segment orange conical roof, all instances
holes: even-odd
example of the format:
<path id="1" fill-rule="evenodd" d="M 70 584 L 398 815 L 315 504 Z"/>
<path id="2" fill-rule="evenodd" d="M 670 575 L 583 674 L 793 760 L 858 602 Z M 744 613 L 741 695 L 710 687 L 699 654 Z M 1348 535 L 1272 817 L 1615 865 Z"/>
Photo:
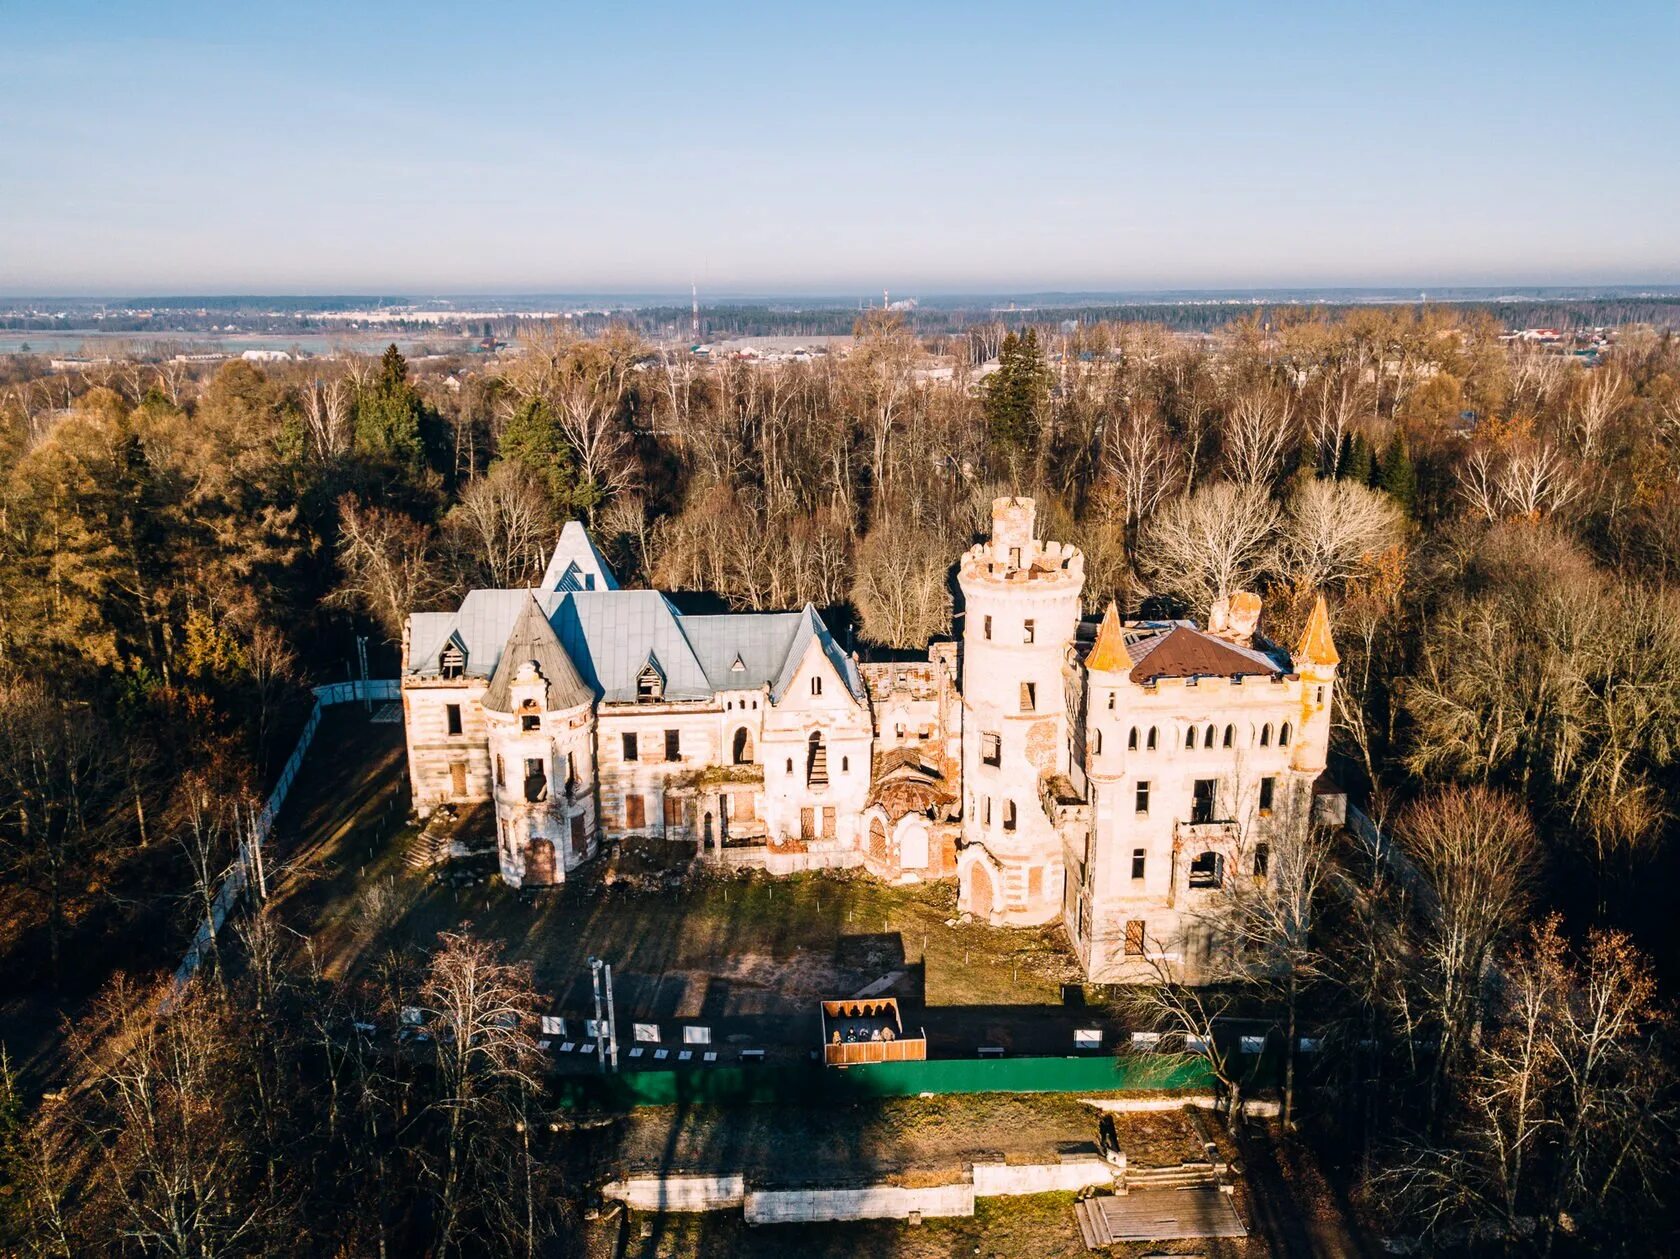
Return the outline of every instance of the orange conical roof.
<path id="1" fill-rule="evenodd" d="M 1339 664 L 1339 656 L 1333 642 L 1325 599 L 1321 594 L 1317 598 L 1307 625 L 1293 654 L 1297 666 L 1303 662 L 1323 666 L 1333 666 Z"/>
<path id="2" fill-rule="evenodd" d="M 1121 619 L 1115 602 L 1111 600 L 1107 608 L 1094 643 L 1086 658 L 1085 664 L 1088 672 L 1117 674 L 1128 673 L 1133 667 L 1134 663 L 1126 647 Z"/>

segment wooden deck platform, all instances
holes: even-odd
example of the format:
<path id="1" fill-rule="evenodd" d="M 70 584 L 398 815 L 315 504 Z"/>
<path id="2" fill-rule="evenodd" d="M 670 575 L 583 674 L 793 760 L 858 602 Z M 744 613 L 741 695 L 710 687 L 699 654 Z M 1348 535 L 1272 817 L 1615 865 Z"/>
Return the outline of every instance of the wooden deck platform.
<path id="1" fill-rule="evenodd" d="M 1094 1250 L 1122 1242 L 1179 1240 L 1218 1237 L 1241 1238 L 1248 1234 L 1229 1195 L 1211 1187 L 1180 1189 L 1141 1189 L 1125 1195 L 1095 1197 L 1075 1203 L 1076 1218 L 1087 1247 Z"/>

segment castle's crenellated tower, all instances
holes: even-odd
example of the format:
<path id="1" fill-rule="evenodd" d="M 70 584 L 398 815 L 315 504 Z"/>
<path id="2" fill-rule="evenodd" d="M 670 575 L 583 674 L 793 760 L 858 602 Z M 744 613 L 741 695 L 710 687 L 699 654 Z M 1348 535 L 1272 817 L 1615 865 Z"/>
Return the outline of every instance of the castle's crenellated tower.
<path id="1" fill-rule="evenodd" d="M 961 909 L 991 922 L 1025 925 L 1052 921 L 1062 910 L 1063 840 L 1042 802 L 1066 780 L 1069 768 L 1066 651 L 1076 635 L 1084 577 L 1082 553 L 1071 545 L 1034 538 L 1035 504 L 1029 497 L 994 500 L 992 538 L 966 552 L 959 565 L 959 584 L 965 599 L 962 664 L 964 823 L 959 869 Z"/>

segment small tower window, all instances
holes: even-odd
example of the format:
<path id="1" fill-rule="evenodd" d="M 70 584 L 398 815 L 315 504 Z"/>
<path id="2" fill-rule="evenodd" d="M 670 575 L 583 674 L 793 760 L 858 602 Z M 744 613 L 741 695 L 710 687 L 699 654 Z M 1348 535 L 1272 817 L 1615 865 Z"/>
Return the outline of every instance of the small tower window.
<path id="1" fill-rule="evenodd" d="M 1031 712 L 1036 711 L 1036 683 L 1023 681 L 1020 685 L 1020 704 L 1022 712 Z"/>
<path id="2" fill-rule="evenodd" d="M 1194 750 L 1197 745 L 1197 730 L 1192 726 L 1186 730 L 1185 748 L 1189 750 Z"/>
<path id="3" fill-rule="evenodd" d="M 1002 826 L 1005 831 L 1015 831 L 1017 824 L 1017 806 L 1013 800 L 1005 800 L 1003 810 L 1003 819 Z"/>
<path id="4" fill-rule="evenodd" d="M 1111 690 L 1107 696 L 1107 708 L 1112 712 L 1116 707 L 1117 693 Z"/>
<path id="5" fill-rule="evenodd" d="M 1216 731 L 1214 725 L 1210 724 L 1205 729 L 1203 740 L 1203 745 L 1204 749 L 1212 749 L 1215 744 Z"/>
<path id="6" fill-rule="evenodd" d="M 1271 744 L 1272 732 L 1272 727 L 1270 723 L 1265 723 L 1261 730 L 1259 740 L 1259 746 L 1268 748 Z"/>
<path id="7" fill-rule="evenodd" d="M 1102 731 L 1099 729 L 1092 729 L 1091 750 L 1094 754 L 1101 754 L 1102 750 Z"/>
<path id="8" fill-rule="evenodd" d="M 819 676 L 813 676 L 811 680 L 811 695 L 819 697 L 823 694 L 823 679 Z"/>
<path id="9" fill-rule="evenodd" d="M 1157 749 L 1158 744 L 1156 727 L 1152 727 L 1148 729 L 1146 744 L 1146 750 L 1153 751 Z"/>
<path id="10" fill-rule="evenodd" d="M 1223 736 L 1223 747 L 1229 749 L 1234 747 L 1234 726 L 1228 724 L 1225 728 Z"/>
<path id="11" fill-rule="evenodd" d="M 523 713 L 521 717 L 521 728 L 523 732 L 535 732 L 540 730 L 541 722 L 540 715 L 533 713 Z"/>
<path id="12" fill-rule="evenodd" d="M 1137 751 L 1139 744 L 1139 731 L 1135 726 L 1129 729 L 1127 744 L 1128 751 Z"/>
<path id="13" fill-rule="evenodd" d="M 1279 742 L 1280 746 L 1289 746 L 1292 732 L 1290 723 L 1286 722 L 1281 725 L 1279 736 Z"/>
<path id="14" fill-rule="evenodd" d="M 1023 627 L 1023 642 L 1027 644 L 1033 644 L 1035 641 L 1035 619 L 1029 618 L 1024 620 Z"/>
<path id="15" fill-rule="evenodd" d="M 996 767 L 1001 765 L 1001 736 L 995 733 L 981 733 L 981 759 L 983 764 Z"/>
<path id="16" fill-rule="evenodd" d="M 986 615 L 983 620 L 983 636 L 985 640 L 990 641 L 992 637 L 992 615 Z"/>

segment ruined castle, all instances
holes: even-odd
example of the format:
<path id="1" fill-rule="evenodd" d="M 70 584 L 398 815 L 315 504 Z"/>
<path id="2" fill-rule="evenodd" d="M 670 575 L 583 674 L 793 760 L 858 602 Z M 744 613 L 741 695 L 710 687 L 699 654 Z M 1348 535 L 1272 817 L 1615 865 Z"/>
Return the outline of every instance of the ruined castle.
<path id="1" fill-rule="evenodd" d="M 1214 606 L 1205 629 L 1187 621 L 1123 621 L 1112 602 L 1099 622 L 1082 622 L 1083 556 L 1073 545 L 1037 539 L 1032 499 L 996 500 L 991 537 L 960 557 L 961 642 L 933 644 L 925 660 L 866 662 L 843 650 L 813 607 L 790 613 L 693 614 L 659 591 L 624 590 L 580 524 L 568 523 L 538 588 L 472 591 L 454 613 L 413 613 L 405 638 L 402 689 L 412 795 L 422 814 L 444 803 L 492 802 L 501 877 L 516 887 L 558 884 L 611 840 L 632 836 L 695 841 L 703 859 L 782 872 L 858 866 L 887 881 L 958 878 L 960 909 L 998 925 L 1063 922 L 1087 975 L 1102 982 L 1142 977 L 1152 956 L 1196 970 L 1199 903 L 1236 878 L 1266 881 L 1279 827 L 1307 826 L 1326 759 L 1337 657 L 1321 599 L 1293 655 L 1258 634 L 1259 599 L 1240 592 Z"/>

